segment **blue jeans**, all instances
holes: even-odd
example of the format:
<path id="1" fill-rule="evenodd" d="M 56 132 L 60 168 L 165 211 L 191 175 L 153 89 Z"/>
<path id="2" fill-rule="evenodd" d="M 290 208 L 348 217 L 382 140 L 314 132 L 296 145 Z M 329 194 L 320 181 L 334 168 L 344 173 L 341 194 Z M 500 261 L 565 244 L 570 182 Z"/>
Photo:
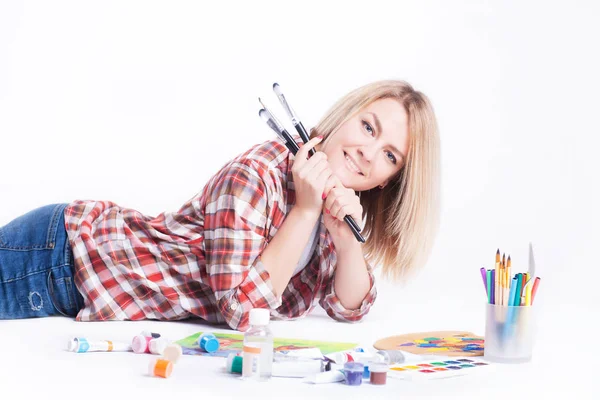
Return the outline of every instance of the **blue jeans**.
<path id="1" fill-rule="evenodd" d="M 64 224 L 64 210 L 67 204 L 52 204 L 31 211 L 17 218 L 0 229 L 0 319 L 16 319 L 60 315 L 75 317 L 83 305 L 83 299 L 74 284 L 73 256 Z"/>

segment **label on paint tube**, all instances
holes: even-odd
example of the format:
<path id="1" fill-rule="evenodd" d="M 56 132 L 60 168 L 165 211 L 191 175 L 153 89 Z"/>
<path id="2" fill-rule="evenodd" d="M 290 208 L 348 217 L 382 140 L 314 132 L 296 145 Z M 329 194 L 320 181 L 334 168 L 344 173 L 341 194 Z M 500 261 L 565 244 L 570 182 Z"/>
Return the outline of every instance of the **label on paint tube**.
<path id="1" fill-rule="evenodd" d="M 123 351 L 130 351 L 132 350 L 130 345 L 125 343 L 120 342 L 116 342 L 105 340 L 89 340 L 85 338 L 74 338 L 69 341 L 68 346 L 68 350 L 74 352 L 80 353 L 91 352 L 100 352 Z"/>
<path id="2" fill-rule="evenodd" d="M 302 378 L 319 373 L 324 371 L 324 363 L 320 360 L 305 360 L 301 361 L 288 361 L 274 362 L 272 365 L 272 376 L 281 377 L 289 377 Z"/>
<path id="3" fill-rule="evenodd" d="M 326 358 L 330 360 L 339 365 L 342 365 L 347 362 L 359 362 L 363 363 L 374 362 L 378 362 L 383 361 L 382 359 L 383 357 L 377 354 L 371 354 L 366 352 L 348 351 L 343 352 L 336 352 L 325 355 Z"/>
<path id="4" fill-rule="evenodd" d="M 330 371 L 324 372 L 308 376 L 304 381 L 308 383 L 318 384 L 325 383 L 331 383 L 343 381 L 345 380 L 345 376 L 343 371 L 339 370 L 332 370 Z"/>
<path id="5" fill-rule="evenodd" d="M 274 361 L 283 361 L 304 360 L 322 360 L 323 356 L 322 352 L 317 348 L 309 348 L 305 349 L 301 349 L 287 350 L 278 351 L 274 353 Z"/>

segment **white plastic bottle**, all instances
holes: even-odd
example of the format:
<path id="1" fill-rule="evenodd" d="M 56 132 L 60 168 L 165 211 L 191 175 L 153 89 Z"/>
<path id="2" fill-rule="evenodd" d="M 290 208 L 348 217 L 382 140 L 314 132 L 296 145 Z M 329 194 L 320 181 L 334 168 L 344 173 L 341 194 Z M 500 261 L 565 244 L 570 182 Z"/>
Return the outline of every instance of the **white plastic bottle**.
<path id="1" fill-rule="evenodd" d="M 259 376 L 259 380 L 266 380 L 270 379 L 272 375 L 273 353 L 273 334 L 269 328 L 270 314 L 269 309 L 251 309 L 249 315 L 249 320 L 250 328 L 244 333 L 244 345 L 256 346 L 260 347 Z"/>

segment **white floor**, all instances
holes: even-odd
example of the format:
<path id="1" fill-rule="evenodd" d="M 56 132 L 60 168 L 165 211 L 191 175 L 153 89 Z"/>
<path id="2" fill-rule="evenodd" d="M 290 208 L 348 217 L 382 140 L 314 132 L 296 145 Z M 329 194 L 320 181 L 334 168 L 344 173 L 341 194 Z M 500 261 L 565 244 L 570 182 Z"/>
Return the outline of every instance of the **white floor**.
<path id="1" fill-rule="evenodd" d="M 155 331 L 172 340 L 178 340 L 196 332 L 207 329 L 206 325 L 196 322 L 118 322 L 80 323 L 64 318 L 0 321 L 0 339 L 4 348 L 0 362 L 0 385 L 2 393 L 10 394 L 11 399 L 33 399 L 55 394 L 61 399 L 106 399 L 112 396 L 119 398 L 160 399 L 172 396 L 206 398 L 269 398 L 283 395 L 287 398 L 410 398 L 414 397 L 509 398 L 533 398 L 543 394 L 578 395 L 572 398 L 598 398 L 599 388 L 597 377 L 598 348 L 591 330 L 592 314 L 597 322 L 598 313 L 590 302 L 574 307 L 567 302 L 562 305 L 540 296 L 538 333 L 532 362 L 519 365 L 495 364 L 490 372 L 427 382 L 411 382 L 389 379 L 385 386 L 362 385 L 356 388 L 340 384 L 309 385 L 297 379 L 274 378 L 268 383 L 245 382 L 223 371 L 225 360 L 199 356 L 184 356 L 175 366 L 173 374 L 167 379 L 148 377 L 147 366 L 153 356 L 130 353 L 96 353 L 78 354 L 65 351 L 67 340 L 73 336 L 129 342 L 132 336 L 145 329 Z M 442 299 L 423 290 L 418 283 L 400 290 L 388 284 L 381 284 L 378 302 L 365 321 L 357 324 L 336 323 L 319 310 L 304 320 L 272 322 L 272 330 L 276 336 L 359 342 L 367 348 L 380 338 L 403 333 L 436 330 L 467 330 L 484 335 L 483 304 L 456 302 L 460 297 Z"/>

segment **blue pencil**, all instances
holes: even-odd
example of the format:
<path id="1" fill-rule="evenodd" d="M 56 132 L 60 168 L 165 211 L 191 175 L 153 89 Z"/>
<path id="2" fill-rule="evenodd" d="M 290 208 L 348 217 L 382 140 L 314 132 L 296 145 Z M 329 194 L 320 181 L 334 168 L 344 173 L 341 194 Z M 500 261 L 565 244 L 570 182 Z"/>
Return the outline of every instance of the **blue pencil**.
<path id="1" fill-rule="evenodd" d="M 514 304 L 516 288 L 518 279 L 515 277 L 513 277 L 511 281 L 510 287 L 509 298 L 509 306 L 513 306 L 516 304 Z"/>
<path id="2" fill-rule="evenodd" d="M 493 268 L 491 271 L 491 289 L 490 287 L 491 295 L 491 302 L 492 304 L 496 304 L 495 281 L 495 272 L 496 272 Z"/>
<path id="3" fill-rule="evenodd" d="M 520 306 L 521 304 L 521 293 L 522 289 L 523 275 L 522 273 L 518 273 L 517 276 L 517 283 L 514 295 L 515 296 L 514 301 L 514 306 Z"/>

